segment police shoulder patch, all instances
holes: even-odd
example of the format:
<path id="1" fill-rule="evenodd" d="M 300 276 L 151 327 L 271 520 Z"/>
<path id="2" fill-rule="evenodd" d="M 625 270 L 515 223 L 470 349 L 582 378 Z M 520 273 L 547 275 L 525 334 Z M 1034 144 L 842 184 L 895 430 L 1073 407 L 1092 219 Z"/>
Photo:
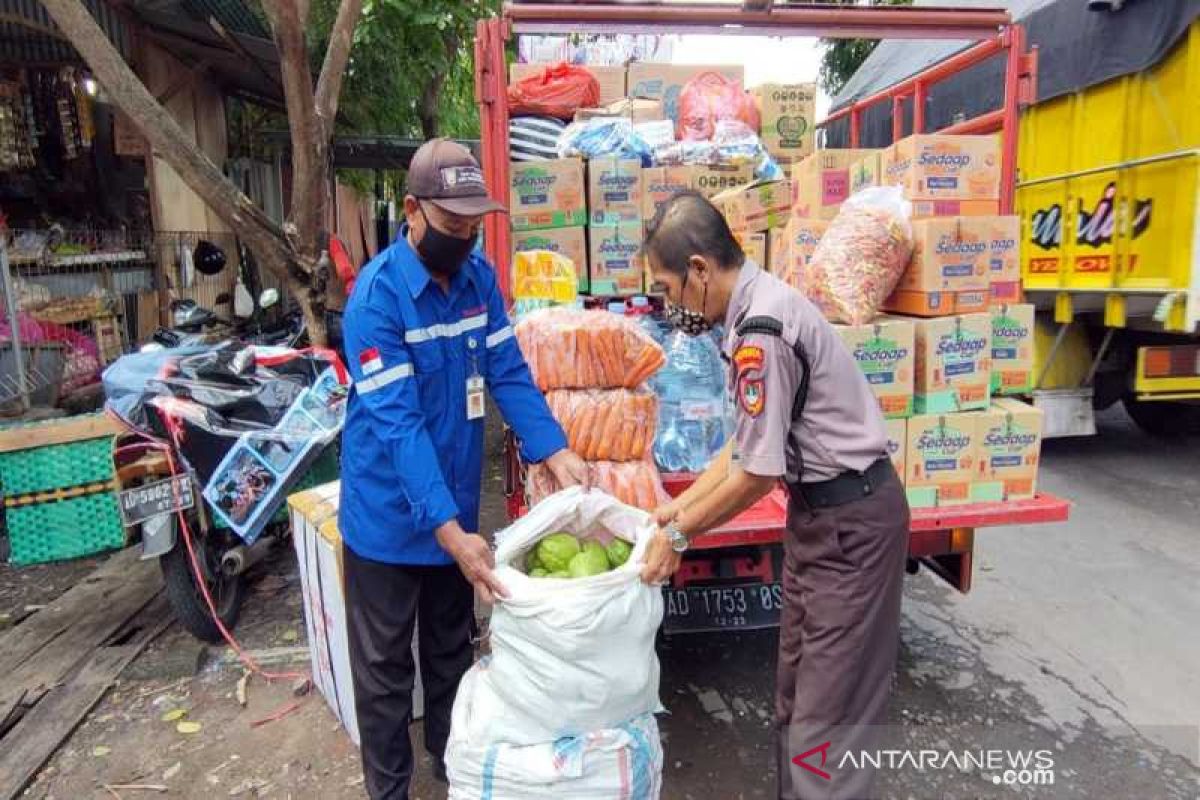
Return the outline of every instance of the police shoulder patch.
<path id="1" fill-rule="evenodd" d="M 761 370 L 764 362 L 764 352 L 761 347 L 754 345 L 744 345 L 739 347 L 734 351 L 733 362 L 739 375 L 750 370 Z"/>
<path id="2" fill-rule="evenodd" d="M 761 375 L 754 373 L 744 373 L 739 377 L 737 387 L 738 401 L 743 411 L 753 418 L 760 415 L 765 405 L 766 385 Z"/>

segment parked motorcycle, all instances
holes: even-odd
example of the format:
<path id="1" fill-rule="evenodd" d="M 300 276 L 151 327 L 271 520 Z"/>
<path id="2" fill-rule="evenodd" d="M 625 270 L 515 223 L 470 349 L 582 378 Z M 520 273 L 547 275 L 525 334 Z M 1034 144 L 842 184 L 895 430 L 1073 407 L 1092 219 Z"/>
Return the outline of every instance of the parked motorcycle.
<path id="1" fill-rule="evenodd" d="M 169 601 L 180 624 L 201 640 L 218 643 L 236 623 L 245 597 L 245 573 L 288 533 L 281 509 L 289 493 L 304 479 L 315 482 L 336 478 L 336 445 L 344 415 L 347 377 L 336 355 L 251 342 L 226 342 L 215 345 L 187 345 L 130 354 L 105 371 L 106 408 L 126 423 L 127 432 L 117 438 L 114 454 L 123 517 L 130 534 L 142 538 L 142 559 L 159 559 Z"/>

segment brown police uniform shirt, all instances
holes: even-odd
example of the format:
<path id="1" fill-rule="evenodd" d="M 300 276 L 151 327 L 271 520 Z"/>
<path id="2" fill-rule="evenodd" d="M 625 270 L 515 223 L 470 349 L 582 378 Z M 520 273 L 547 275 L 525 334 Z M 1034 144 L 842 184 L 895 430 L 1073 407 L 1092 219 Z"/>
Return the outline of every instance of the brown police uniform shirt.
<path id="1" fill-rule="evenodd" d="M 748 259 L 741 269 L 726 316 L 724 350 L 730 366 L 730 387 L 735 407 L 734 455 L 743 470 L 759 476 L 784 476 L 788 482 L 812 482 L 830 479 L 850 470 L 861 471 L 886 454 L 887 435 L 883 416 L 875 397 L 848 349 L 818 309 L 798 292 Z M 798 341 L 803 348 L 810 370 L 807 400 L 800 421 L 793 423 L 792 412 L 803 369 L 793 347 Z M 736 334 L 740 323 L 759 316 L 777 319 L 783 324 L 782 336 L 760 333 Z"/>

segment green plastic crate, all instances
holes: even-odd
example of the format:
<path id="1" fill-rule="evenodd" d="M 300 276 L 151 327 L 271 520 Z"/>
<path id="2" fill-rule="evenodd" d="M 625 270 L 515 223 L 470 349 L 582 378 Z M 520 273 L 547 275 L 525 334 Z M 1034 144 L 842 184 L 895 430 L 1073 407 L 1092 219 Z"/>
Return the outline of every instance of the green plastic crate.
<path id="1" fill-rule="evenodd" d="M 71 487 L 112 480 L 114 476 L 112 457 L 112 436 L 108 435 L 91 439 L 0 453 L 0 476 L 5 494 L 11 496 Z M 6 429 L 51 426 L 60 420 L 6 427 Z"/>
<path id="2" fill-rule="evenodd" d="M 10 541 L 10 563 L 22 566 L 77 558 L 125 546 L 126 538 L 115 494 L 111 491 L 68 499 L 12 507 L 5 510 Z"/>

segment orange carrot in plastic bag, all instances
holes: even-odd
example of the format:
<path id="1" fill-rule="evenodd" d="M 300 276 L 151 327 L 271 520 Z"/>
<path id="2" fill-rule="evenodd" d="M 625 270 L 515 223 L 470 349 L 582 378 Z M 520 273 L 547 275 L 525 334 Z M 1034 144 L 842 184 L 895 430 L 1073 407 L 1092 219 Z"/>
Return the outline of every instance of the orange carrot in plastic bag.
<path id="1" fill-rule="evenodd" d="M 530 312 L 516 326 L 519 345 L 534 373 L 535 381 L 542 390 L 600 388 L 636 388 L 662 365 L 664 358 L 661 348 L 633 319 L 606 311 L 551 308 Z"/>

